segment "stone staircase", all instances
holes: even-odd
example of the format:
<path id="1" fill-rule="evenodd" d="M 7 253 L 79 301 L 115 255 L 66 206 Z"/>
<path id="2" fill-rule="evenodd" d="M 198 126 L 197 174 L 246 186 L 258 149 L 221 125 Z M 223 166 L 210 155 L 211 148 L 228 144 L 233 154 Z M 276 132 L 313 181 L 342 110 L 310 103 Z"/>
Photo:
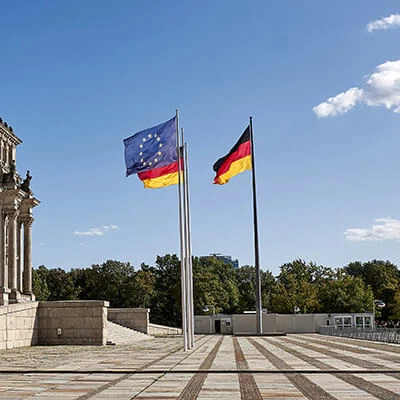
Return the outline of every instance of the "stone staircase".
<path id="1" fill-rule="evenodd" d="M 123 326 L 113 322 L 107 320 L 107 326 L 108 336 L 107 345 L 133 344 L 139 341 L 153 339 L 153 337 L 149 335 L 143 333 Z"/>

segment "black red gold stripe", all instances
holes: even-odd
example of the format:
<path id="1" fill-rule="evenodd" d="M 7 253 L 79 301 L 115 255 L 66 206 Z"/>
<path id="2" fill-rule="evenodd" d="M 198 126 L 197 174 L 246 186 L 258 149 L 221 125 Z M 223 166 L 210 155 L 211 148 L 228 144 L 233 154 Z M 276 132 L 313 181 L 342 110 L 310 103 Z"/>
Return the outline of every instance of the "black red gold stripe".
<path id="1" fill-rule="evenodd" d="M 139 179 L 143 181 L 145 188 L 160 188 L 174 184 L 178 184 L 179 179 L 178 172 L 178 162 L 174 162 L 166 166 L 145 171 L 138 174 Z M 183 167 L 183 160 L 181 160 L 181 171 Z M 182 172 L 181 174 L 181 182 L 182 180 Z"/>
<path id="2" fill-rule="evenodd" d="M 228 154 L 221 158 L 214 164 L 213 168 L 216 173 L 216 177 L 214 179 L 214 184 L 224 184 L 228 182 L 230 178 L 244 171 L 252 168 L 251 159 L 250 127 L 247 127 L 238 141 L 233 147 Z"/>

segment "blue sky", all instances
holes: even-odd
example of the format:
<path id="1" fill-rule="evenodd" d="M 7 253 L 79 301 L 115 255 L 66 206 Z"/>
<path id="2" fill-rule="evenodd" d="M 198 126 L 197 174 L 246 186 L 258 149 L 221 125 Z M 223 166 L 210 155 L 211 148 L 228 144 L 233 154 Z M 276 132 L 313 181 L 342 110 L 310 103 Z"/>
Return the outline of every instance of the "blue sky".
<path id="1" fill-rule="evenodd" d="M 399 121 L 400 117 L 400 11 L 398 1 L 251 1 L 207 1 L 199 2 L 169 1 L 34 1 L 3 2 L 2 9 L 0 84 L 1 90 L 0 115 L 23 141 L 17 151 L 17 169 L 23 177 L 29 168 L 33 177 L 31 187 L 41 204 L 34 210 L 33 241 L 33 266 L 72 268 L 85 267 L 111 259 L 130 262 L 136 267 L 153 263 L 157 255 L 179 252 L 177 187 L 146 191 L 136 176 L 125 177 L 122 140 L 136 132 L 172 118 L 178 108 L 189 149 L 193 255 L 223 253 L 239 259 L 240 264 L 254 264 L 251 188 L 251 172 L 244 172 L 223 186 L 213 185 L 212 163 L 229 151 L 253 116 L 257 184 L 261 267 L 277 274 L 282 264 L 299 258 L 336 268 L 355 260 L 386 259 L 400 265 Z"/>

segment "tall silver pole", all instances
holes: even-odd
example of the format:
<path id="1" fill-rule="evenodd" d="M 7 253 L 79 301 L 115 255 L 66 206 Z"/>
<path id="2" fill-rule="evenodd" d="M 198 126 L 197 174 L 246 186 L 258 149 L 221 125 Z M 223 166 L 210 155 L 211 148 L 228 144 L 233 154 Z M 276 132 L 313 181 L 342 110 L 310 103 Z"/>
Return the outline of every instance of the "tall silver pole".
<path id="1" fill-rule="evenodd" d="M 184 182 L 186 190 L 185 191 L 186 195 L 187 213 L 187 245 L 188 253 L 187 251 L 188 265 L 188 280 L 189 302 L 189 312 L 191 325 L 190 330 L 190 335 L 189 339 L 191 348 L 195 347 L 194 334 L 194 314 L 193 291 L 193 276 L 192 255 L 191 234 L 190 211 L 189 179 L 188 166 L 188 147 L 186 142 L 185 145 L 185 182 Z"/>
<path id="2" fill-rule="evenodd" d="M 257 205 L 256 188 L 255 168 L 254 155 L 253 126 L 252 128 L 252 117 L 250 117 L 250 138 L 251 150 L 252 172 L 253 206 L 254 228 L 254 237 L 255 259 L 255 270 L 256 278 L 255 276 L 256 294 L 256 324 L 257 334 L 262 334 L 262 311 L 261 288 L 260 270 L 259 259 L 258 229 Z"/>
<path id="3" fill-rule="evenodd" d="M 178 114 L 178 110 L 176 110 L 176 142 L 177 146 L 178 166 L 178 185 L 179 207 L 179 214 L 180 236 L 180 247 L 181 269 L 181 291 L 182 313 L 182 323 L 183 345 L 184 351 L 188 350 L 187 323 L 187 319 L 186 292 L 185 254 L 184 237 L 183 218 L 182 195 L 182 186 L 181 171 L 182 167 L 179 134 Z"/>
<path id="4" fill-rule="evenodd" d="M 188 261 L 188 240 L 187 217 L 187 213 L 186 190 L 186 183 L 185 156 L 185 152 L 184 148 L 185 144 L 184 139 L 184 128 L 181 128 L 181 147 L 183 162 L 183 211 L 183 219 L 184 241 L 184 256 L 185 278 L 185 284 L 186 302 L 185 300 L 186 308 L 185 310 L 186 316 L 187 342 L 189 350 L 191 347 L 190 343 L 191 331 L 191 320 L 189 310 L 190 297 L 190 293 L 188 281 L 189 280 Z"/>

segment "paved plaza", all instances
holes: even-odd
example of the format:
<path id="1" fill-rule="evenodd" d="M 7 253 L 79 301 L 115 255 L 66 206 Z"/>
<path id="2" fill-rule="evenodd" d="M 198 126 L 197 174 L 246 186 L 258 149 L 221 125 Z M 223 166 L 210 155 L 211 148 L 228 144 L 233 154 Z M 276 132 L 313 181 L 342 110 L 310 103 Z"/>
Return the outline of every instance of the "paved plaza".
<path id="1" fill-rule="evenodd" d="M 380 399 L 385 400 L 400 399 L 400 345 L 363 341 L 312 334 L 298 334 L 283 336 L 246 337 L 220 336 L 197 336 L 195 348 L 187 352 L 182 351 L 182 337 L 161 337 L 113 346 L 69 346 L 31 347 L 0 351 L 0 399 L 33 399 L 37 400 L 62 399 L 91 399 L 95 400 L 118 399 L 183 399 L 227 399 L 232 400 L 243 399 L 293 400 L 308 399 L 323 400 L 327 399 L 356 400 Z"/>

